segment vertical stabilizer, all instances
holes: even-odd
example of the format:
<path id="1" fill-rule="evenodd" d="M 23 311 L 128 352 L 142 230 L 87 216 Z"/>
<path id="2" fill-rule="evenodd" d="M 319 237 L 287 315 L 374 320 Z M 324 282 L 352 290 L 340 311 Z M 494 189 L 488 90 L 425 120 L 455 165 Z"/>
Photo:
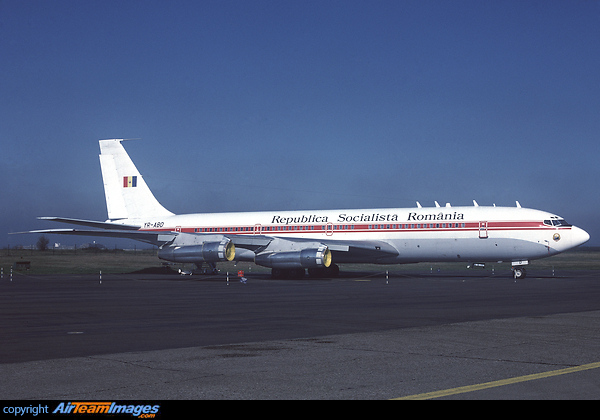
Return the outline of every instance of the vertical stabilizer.
<path id="1" fill-rule="evenodd" d="M 101 153 L 99 157 L 100 161 L 106 199 L 108 219 L 112 220 L 163 217 L 173 215 L 158 202 L 150 190 L 122 145 L 122 139 L 99 140 Z"/>

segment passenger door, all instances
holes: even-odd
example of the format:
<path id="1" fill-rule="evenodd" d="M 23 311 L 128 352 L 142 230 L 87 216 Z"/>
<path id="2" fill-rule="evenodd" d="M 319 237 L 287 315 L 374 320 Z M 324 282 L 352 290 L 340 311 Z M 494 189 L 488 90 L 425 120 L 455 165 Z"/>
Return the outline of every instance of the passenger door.
<path id="1" fill-rule="evenodd" d="M 480 221 L 479 224 L 479 238 L 482 239 L 487 239 L 488 237 L 488 222 L 486 221 Z"/>

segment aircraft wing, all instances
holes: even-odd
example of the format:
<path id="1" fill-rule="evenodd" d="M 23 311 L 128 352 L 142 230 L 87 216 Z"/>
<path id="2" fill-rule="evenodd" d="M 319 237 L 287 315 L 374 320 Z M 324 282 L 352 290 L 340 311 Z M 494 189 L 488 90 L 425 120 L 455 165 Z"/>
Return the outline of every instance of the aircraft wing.
<path id="1" fill-rule="evenodd" d="M 23 232 L 17 232 L 13 234 L 25 233 L 40 234 L 58 234 L 71 235 L 88 236 L 111 237 L 137 240 L 143 242 L 159 246 L 173 240 L 177 234 L 169 232 L 155 232 L 126 230 L 112 230 L 108 229 L 98 230 L 70 229 L 46 229 L 44 230 L 38 230 Z"/>
<path id="2" fill-rule="evenodd" d="M 233 242 L 236 247 L 247 249 L 252 251 L 256 251 L 269 245 L 273 239 L 272 237 L 260 235 L 253 236 L 229 234 L 224 236 L 229 238 Z"/>
<path id="3" fill-rule="evenodd" d="M 171 242 L 178 236 L 180 237 L 179 243 L 184 246 L 197 243 L 200 240 L 215 240 L 215 234 L 210 234 L 194 233 L 194 234 L 175 232 L 160 232 L 139 230 L 140 226 L 88 220 L 59 217 L 38 217 L 38 219 L 54 221 L 64 223 L 80 225 L 96 229 L 48 229 L 19 232 L 14 232 L 10 234 L 53 234 L 87 236 L 104 237 L 112 237 L 136 240 L 158 246 Z M 253 251 L 259 248 L 264 247 L 270 243 L 272 239 L 261 235 L 249 237 L 245 235 L 227 235 L 219 234 L 220 238 L 228 237 L 237 246 Z"/>
<path id="4" fill-rule="evenodd" d="M 323 240 L 322 243 L 327 246 L 332 253 L 334 263 L 350 263 L 358 261 L 369 261 L 373 263 L 383 262 L 387 258 L 392 258 L 399 255 L 398 250 L 387 242 L 375 240 L 354 241 L 332 240 Z"/>
<path id="5" fill-rule="evenodd" d="M 277 236 L 263 235 L 245 235 L 226 233 L 211 234 L 207 233 L 183 233 L 171 232 L 173 240 L 168 245 L 185 254 L 185 259 L 202 244 L 208 243 L 219 244 L 225 239 L 234 244 L 237 251 L 235 259 L 251 261 L 257 257 L 271 254 L 292 253 L 302 252 L 303 250 L 318 249 L 324 245 L 332 254 L 334 263 L 357 262 L 385 263 L 387 259 L 394 259 L 399 253 L 397 249 L 387 242 L 374 240 L 360 241 L 353 241 L 301 238 L 282 238 Z M 242 249 L 252 252 L 241 252 Z"/>
<path id="6" fill-rule="evenodd" d="M 370 241 L 319 240 L 302 238 L 285 238 L 273 237 L 265 235 L 254 236 L 236 235 L 225 235 L 233 242 L 236 247 L 243 248 L 251 250 L 257 254 L 265 252 L 285 252 L 309 248 L 313 248 L 319 244 L 325 245 L 332 252 L 334 263 L 350 263 L 358 261 L 363 262 L 368 261 L 374 263 L 379 263 L 384 262 L 388 258 L 393 258 L 399 255 L 398 250 L 387 242 L 374 240 Z"/>
<path id="7" fill-rule="evenodd" d="M 116 223 L 57 217 L 40 217 L 41 220 L 48 220 L 85 226 L 93 229 L 51 229 L 37 230 L 18 233 L 51 234 L 108 237 L 131 239 L 159 246 L 167 244 L 180 247 L 194 246 L 200 243 L 212 241 L 217 242 L 224 238 L 228 238 L 236 247 L 251 251 L 257 255 L 263 253 L 298 251 L 303 249 L 314 248 L 324 244 L 331 251 L 334 262 L 339 263 L 363 262 L 384 263 L 386 259 L 396 257 L 399 253 L 397 249 L 387 242 L 379 240 L 350 241 L 323 239 L 319 240 L 302 238 L 284 238 L 265 235 L 241 235 L 228 233 L 215 235 L 215 234 L 146 231 L 140 230 L 140 226 L 120 224 Z"/>
<path id="8" fill-rule="evenodd" d="M 174 232 L 156 232 L 140 231 L 140 226 L 88 220 L 58 217 L 38 217 L 38 219 L 80 225 L 97 229 L 47 229 L 13 233 L 16 234 L 28 233 L 39 234 L 55 234 L 104 237 L 112 237 L 137 240 L 159 246 L 173 240 L 177 234 Z"/>

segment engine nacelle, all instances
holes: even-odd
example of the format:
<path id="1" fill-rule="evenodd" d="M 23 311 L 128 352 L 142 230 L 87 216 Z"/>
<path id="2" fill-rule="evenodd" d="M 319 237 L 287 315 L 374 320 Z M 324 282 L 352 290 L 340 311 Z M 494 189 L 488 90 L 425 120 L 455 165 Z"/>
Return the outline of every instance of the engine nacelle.
<path id="1" fill-rule="evenodd" d="M 330 266 L 332 261 L 331 252 L 324 244 L 316 249 L 306 249 L 298 251 L 292 251 L 265 253 L 256 255 L 255 259 L 255 263 L 259 265 L 272 268 L 285 269 L 314 268 L 325 268 Z"/>
<path id="2" fill-rule="evenodd" d="M 235 257 L 235 246 L 230 240 L 226 239 L 219 242 L 208 242 L 198 245 L 171 246 L 159 249 L 158 254 L 158 258 L 165 260 L 174 262 L 189 263 L 214 262 L 225 261 L 232 261 Z"/>

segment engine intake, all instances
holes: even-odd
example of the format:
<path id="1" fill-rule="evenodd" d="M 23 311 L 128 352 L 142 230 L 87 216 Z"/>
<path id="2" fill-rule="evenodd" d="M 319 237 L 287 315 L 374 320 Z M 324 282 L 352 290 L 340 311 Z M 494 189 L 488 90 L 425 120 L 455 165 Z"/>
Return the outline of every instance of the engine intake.
<path id="1" fill-rule="evenodd" d="M 230 240 L 225 239 L 220 242 L 206 242 L 200 245 L 175 246 L 171 246 L 159 249 L 158 254 L 158 258 L 165 260 L 174 262 L 191 263 L 231 261 L 235 258 L 235 246 Z"/>
<path id="2" fill-rule="evenodd" d="M 316 249 L 306 249 L 299 251 L 273 252 L 255 255 L 255 263 L 259 265 L 272 268 L 287 269 L 312 268 L 325 268 L 330 266 L 332 261 L 331 252 L 324 244 Z"/>

